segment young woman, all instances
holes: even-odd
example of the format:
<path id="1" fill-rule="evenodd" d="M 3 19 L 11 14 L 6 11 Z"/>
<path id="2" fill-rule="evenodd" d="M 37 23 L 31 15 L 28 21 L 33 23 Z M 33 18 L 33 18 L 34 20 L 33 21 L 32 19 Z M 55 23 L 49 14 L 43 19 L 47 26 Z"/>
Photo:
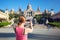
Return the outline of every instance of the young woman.
<path id="1" fill-rule="evenodd" d="M 32 23 L 32 21 L 30 21 L 30 27 L 28 28 L 24 27 L 26 20 L 23 16 L 20 16 L 19 18 L 19 22 L 14 28 L 14 29 L 16 36 L 16 40 L 27 40 L 29 38 L 27 37 L 29 32 L 30 34 L 33 30 Z"/>

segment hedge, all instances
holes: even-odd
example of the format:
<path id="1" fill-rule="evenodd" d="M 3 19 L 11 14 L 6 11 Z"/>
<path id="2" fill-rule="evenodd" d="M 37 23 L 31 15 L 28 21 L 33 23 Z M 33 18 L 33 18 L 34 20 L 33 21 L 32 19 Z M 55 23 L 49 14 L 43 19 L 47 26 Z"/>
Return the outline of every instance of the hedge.
<path id="1" fill-rule="evenodd" d="M 60 28 L 60 22 L 49 22 L 48 24 L 55 26 Z"/>
<path id="2" fill-rule="evenodd" d="M 5 21 L 4 22 L 0 22 L 0 27 L 3 27 L 8 25 L 12 23 Z"/>

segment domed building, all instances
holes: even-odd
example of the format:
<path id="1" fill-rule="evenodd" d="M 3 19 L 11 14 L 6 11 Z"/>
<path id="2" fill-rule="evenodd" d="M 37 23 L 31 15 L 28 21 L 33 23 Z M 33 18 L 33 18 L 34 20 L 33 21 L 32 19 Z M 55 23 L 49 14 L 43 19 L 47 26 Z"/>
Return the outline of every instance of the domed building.
<path id="1" fill-rule="evenodd" d="M 26 19 L 32 18 L 33 17 L 35 12 L 33 10 L 30 4 L 29 5 L 28 3 L 27 8 L 24 12 L 24 17 L 25 15 Z"/>

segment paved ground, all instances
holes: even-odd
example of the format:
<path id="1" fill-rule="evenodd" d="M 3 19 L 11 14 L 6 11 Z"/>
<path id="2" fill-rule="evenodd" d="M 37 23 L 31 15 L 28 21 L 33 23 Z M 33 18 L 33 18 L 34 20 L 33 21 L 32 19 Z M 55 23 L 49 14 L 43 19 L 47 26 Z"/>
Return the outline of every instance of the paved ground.
<path id="1" fill-rule="evenodd" d="M 59 29 L 55 28 L 57 29 L 53 28 L 55 29 L 51 28 L 47 29 L 47 27 L 46 26 L 42 24 L 37 24 L 39 25 L 35 25 L 34 30 L 33 32 L 29 34 L 28 39 L 29 40 L 60 40 L 60 29 Z M 15 40 L 15 35 L 13 29 L 14 28 L 0 28 L 0 40 Z"/>

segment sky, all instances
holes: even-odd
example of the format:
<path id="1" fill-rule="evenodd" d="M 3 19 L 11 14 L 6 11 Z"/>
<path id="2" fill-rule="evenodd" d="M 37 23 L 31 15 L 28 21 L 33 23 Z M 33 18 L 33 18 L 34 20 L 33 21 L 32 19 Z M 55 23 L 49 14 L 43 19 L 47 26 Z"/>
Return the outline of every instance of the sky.
<path id="1" fill-rule="evenodd" d="M 54 12 L 59 12 L 60 10 L 60 0 L 0 0 L 0 9 L 5 10 L 7 8 L 9 10 L 13 9 L 12 8 L 16 11 L 18 11 L 19 8 L 23 9 L 21 10 L 23 11 L 27 9 L 28 2 L 29 3 L 30 3 L 32 7 L 32 8 L 35 12 L 39 6 L 40 7 L 40 11 L 42 11 L 42 13 L 45 9 L 49 9 L 48 10 L 51 11 L 50 9 L 54 9 Z"/>

